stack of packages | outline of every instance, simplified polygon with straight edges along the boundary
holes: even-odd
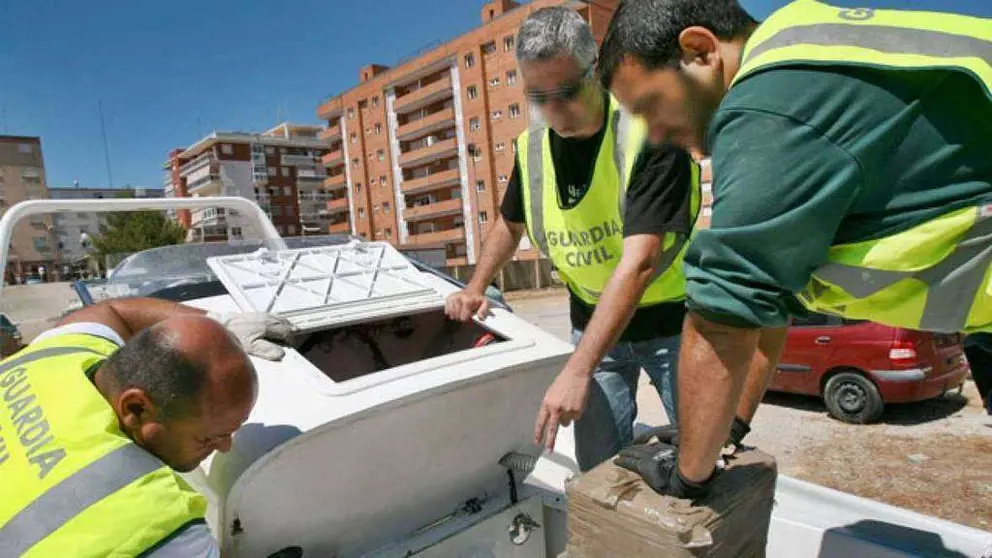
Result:
[[[726,468],[710,483],[708,495],[696,503],[656,493],[635,473],[617,466],[610,460],[568,482],[566,489],[568,504],[568,545],[565,555],[569,558],[626,558],[630,557],[687,558],[759,558],[764,556],[773,505],[777,468],[774,458],[758,450],[749,448],[726,458]]]

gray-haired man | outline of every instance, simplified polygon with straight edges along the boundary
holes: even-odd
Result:
[[[447,316],[464,321],[488,313],[484,289],[515,251],[525,230],[534,245],[550,258],[569,287],[573,341],[578,347],[546,394],[535,423],[535,442],[553,448],[558,427],[576,420],[576,451],[579,468],[585,471],[607,459],[632,440],[639,372],[644,367],[659,393],[670,421],[675,423],[675,371],[680,332],[685,313],[681,255],[695,218],[698,183],[693,160],[684,150],[671,146],[642,148],[643,128],[626,115],[594,76],[597,46],[588,25],[573,9],[554,7],[535,11],[518,30],[516,56],[529,101],[538,106],[543,119],[518,137],[514,170],[501,207],[501,218],[487,235],[481,259],[466,289],[447,298]]]

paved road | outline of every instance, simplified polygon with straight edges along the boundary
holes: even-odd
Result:
[[[19,328],[25,343],[29,342],[38,334],[52,325],[57,318],[67,309],[70,303],[78,298],[68,282],[56,282],[33,285],[16,285],[3,287],[0,297],[0,310],[7,314]]]

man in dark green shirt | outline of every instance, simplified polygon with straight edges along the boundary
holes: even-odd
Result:
[[[698,232],[685,259],[689,313],[684,329],[679,384],[680,441],[677,462],[666,462],[658,491],[685,496],[702,495],[732,424],[736,442],[746,431],[779,358],[790,317],[815,271],[825,264],[837,245],[874,241],[913,229],[955,210],[973,208],[981,220],[992,210],[992,104],[985,84],[967,73],[944,69],[886,69],[868,64],[782,64],[751,73],[735,83],[746,45],[758,25],[734,0],[628,0],[615,13],[600,53],[602,79],[624,106],[648,121],[652,141],[670,140],[712,154],[714,200],[711,229]],[[804,0],[802,10],[830,10],[840,24],[828,23],[834,32],[847,20],[872,18],[873,10],[846,10]],[[979,272],[992,262],[992,241],[988,236],[975,239]],[[808,27],[792,35],[798,43],[814,43]],[[974,306],[987,313],[988,292],[979,292]],[[980,34],[970,44],[981,45]]]

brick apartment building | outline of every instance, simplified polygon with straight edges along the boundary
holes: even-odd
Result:
[[[401,247],[445,247],[448,266],[475,264],[488,227],[498,219],[500,203],[514,165],[513,139],[526,128],[531,116],[515,59],[515,32],[532,11],[549,5],[571,5],[590,23],[597,42],[601,41],[618,0],[577,1],[537,0],[522,6],[510,0],[499,0],[486,4],[481,11],[483,25],[394,68],[371,64],[359,71],[359,85],[320,104],[316,115],[329,124],[320,137],[330,149],[321,161],[328,168],[324,188],[336,196],[327,209],[351,217],[332,231],[350,232],[369,239],[389,241]],[[538,255],[525,237],[517,254],[518,259],[533,259]]]
[[[49,197],[40,138],[24,136],[0,136],[0,215],[16,203],[30,199],[45,199]],[[5,281],[10,282],[42,275],[49,279],[53,277],[53,264],[56,254],[52,219],[49,214],[24,218],[16,227],[8,253]]]
[[[99,232],[100,225],[105,222],[106,213],[92,212],[76,212],[72,213],[56,213],[52,215],[57,253],[56,263],[62,276],[69,276],[75,269],[96,262],[87,262],[88,249],[82,245],[82,235],[85,234],[91,237]],[[99,188],[81,187],[77,185],[70,187],[53,187],[49,189],[50,199],[111,199],[119,197],[136,198],[162,198],[164,193],[162,188]]]
[[[229,132],[213,132],[186,149],[173,149],[163,167],[165,171],[164,192],[167,197],[241,196],[256,201],[266,212],[280,234],[287,236],[306,234],[326,234],[330,231],[343,231],[348,228],[346,202],[338,200],[344,193],[322,190],[327,174],[320,160],[329,150],[325,141],[318,138],[323,127],[283,123],[263,133]],[[219,241],[242,238],[244,225],[238,216],[221,208],[208,208],[193,211],[181,210],[174,215],[189,231],[188,241]]]

